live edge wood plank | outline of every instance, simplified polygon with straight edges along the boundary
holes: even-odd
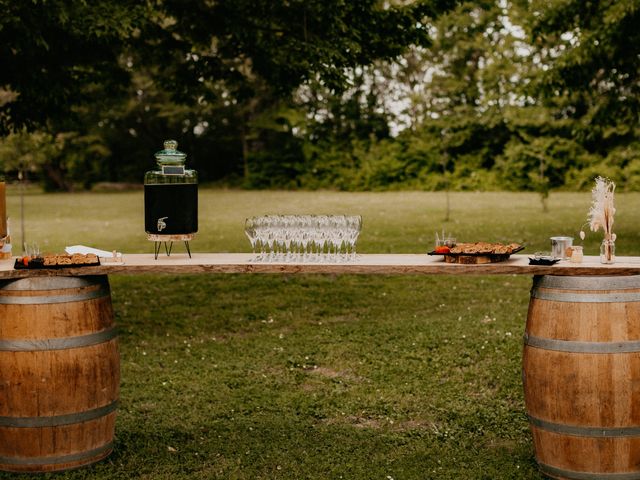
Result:
[[[318,274],[373,274],[406,275],[414,274],[439,275],[492,275],[496,274],[535,275],[574,275],[578,276],[605,275],[633,275],[640,274],[640,257],[618,257],[614,265],[602,265],[597,257],[584,256],[584,263],[576,264],[562,261],[552,266],[536,266],[528,264],[529,260],[527,255],[514,255],[507,261],[498,263],[474,265],[454,264],[445,263],[442,257],[423,254],[359,254],[355,261],[294,263],[252,262],[254,255],[246,253],[193,253],[191,260],[186,254],[176,253],[169,257],[160,255],[156,261],[152,254],[123,254],[124,263],[115,265],[107,263],[96,267],[32,270],[14,270],[15,259],[0,261],[0,279],[21,278],[39,276],[73,276],[119,274],[160,274],[247,273]]]

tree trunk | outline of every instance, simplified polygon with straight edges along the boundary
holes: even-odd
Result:
[[[47,178],[45,184],[51,185],[54,190],[68,191],[67,192],[73,191],[73,184],[66,179],[63,171],[56,165],[49,163],[43,165],[43,171]]]
[[[242,126],[241,135],[242,148],[243,166],[243,177],[246,182],[250,174],[248,161],[249,149],[247,134],[247,128],[246,119]]]

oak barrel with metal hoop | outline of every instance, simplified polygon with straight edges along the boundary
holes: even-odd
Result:
[[[93,463],[105,458],[112,451],[119,386],[119,356],[108,281],[106,276],[69,277],[55,276],[0,281],[0,470],[19,472],[41,472],[65,470]]]
[[[523,377],[526,408],[533,437],[536,459],[542,472],[548,476],[560,479],[590,480],[594,479],[617,480],[640,479],[640,276],[612,277],[579,277],[535,276],[531,294],[524,342]]]

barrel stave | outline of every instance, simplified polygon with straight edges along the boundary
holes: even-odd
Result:
[[[0,416],[29,417],[59,415],[74,412],[80,408],[86,410],[109,404],[117,400],[119,392],[119,361],[117,344],[115,339],[106,343],[88,347],[58,351],[20,352],[0,352],[0,365],[10,370],[12,374],[0,375],[0,390],[3,400],[0,404]],[[24,401],[31,398],[35,400]]]

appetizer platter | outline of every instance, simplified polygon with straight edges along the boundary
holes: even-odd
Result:
[[[100,263],[98,256],[94,254],[57,254],[53,255],[33,256],[24,256],[16,259],[14,269],[54,269],[91,266],[98,266]]]
[[[515,243],[508,244],[481,242],[476,242],[472,243],[458,243],[452,246],[443,245],[428,253],[430,255],[443,255],[445,262],[449,263],[468,264],[480,264],[495,263],[505,261],[509,259],[510,255],[523,250],[525,246]]]

